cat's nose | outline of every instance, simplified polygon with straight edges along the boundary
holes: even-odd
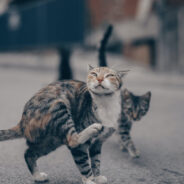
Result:
[[[103,78],[97,78],[97,79],[100,84],[103,80]]]

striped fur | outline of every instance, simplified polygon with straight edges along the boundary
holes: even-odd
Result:
[[[121,75],[117,72],[106,67],[99,68],[94,68],[89,71],[87,84],[83,82],[74,80],[66,80],[52,83],[42,89],[33,96],[25,105],[20,123],[14,129],[0,131],[0,141],[21,137],[24,137],[27,141],[28,148],[24,155],[28,168],[33,176],[35,181],[47,181],[47,174],[39,172],[36,162],[41,156],[46,155],[60,146],[65,144],[68,147],[72,154],[75,162],[82,176],[83,183],[88,184],[95,184],[95,182],[106,182],[106,178],[104,176],[100,176],[100,157],[102,144],[106,139],[112,135],[115,130],[113,127],[108,127],[104,126],[105,122],[101,120],[97,110],[99,108],[94,100],[100,96],[101,100],[107,100],[116,94],[120,90],[121,84]]]
[[[151,96],[151,92],[147,92],[147,93],[141,96],[137,96],[130,92],[126,89],[124,89],[121,94],[121,106],[122,106],[120,119],[118,121],[118,125],[119,129],[118,130],[121,140],[120,145],[122,150],[127,150],[132,157],[139,157],[140,153],[139,152],[136,148],[132,140],[130,133],[132,126],[132,121],[137,121],[141,119],[147,113],[149,109],[150,100]]]

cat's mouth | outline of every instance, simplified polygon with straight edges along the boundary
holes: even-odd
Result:
[[[98,85],[94,86],[91,88],[90,89],[94,94],[103,95],[109,95],[113,93],[113,91],[106,87],[105,87],[101,84],[96,84]]]
[[[108,90],[108,88],[106,88],[101,84],[97,84],[99,85],[95,86],[95,89],[100,89],[100,88]]]

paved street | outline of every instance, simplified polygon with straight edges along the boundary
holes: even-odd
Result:
[[[152,97],[150,111],[140,122],[135,122],[132,132],[133,139],[137,147],[141,153],[140,159],[131,159],[127,153],[122,153],[119,148],[117,136],[113,136],[104,144],[102,158],[102,174],[108,177],[109,184],[184,184],[184,76],[180,76],[174,73],[161,74],[130,64],[119,58],[114,56],[108,56],[109,66],[114,66],[115,68],[130,69],[131,71],[124,80],[124,86],[138,94],[142,94],[151,89]],[[9,55],[7,54],[0,55],[0,129],[5,129],[14,126],[19,122],[25,102],[39,89],[57,78],[57,53],[51,53],[49,54],[24,54],[23,56],[14,54]],[[23,158],[24,152],[26,145],[24,139],[10,141],[0,142],[0,184],[31,184],[33,183]],[[39,160],[40,169],[48,173],[50,180],[49,184],[78,184],[81,182],[79,173],[75,165],[69,152],[64,146],[49,155]],[[87,68],[87,64],[98,65],[95,61],[96,57],[96,53],[89,53],[85,54],[81,51],[76,51],[72,57],[72,63],[75,70],[75,79],[85,80]]]

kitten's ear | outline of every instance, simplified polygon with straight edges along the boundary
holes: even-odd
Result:
[[[88,70],[90,71],[94,69],[94,67],[89,64],[88,65]]]
[[[149,99],[151,98],[151,92],[149,90],[144,96]]]
[[[127,75],[130,70],[125,70],[123,71],[117,71],[118,76],[121,78],[122,78]]]

